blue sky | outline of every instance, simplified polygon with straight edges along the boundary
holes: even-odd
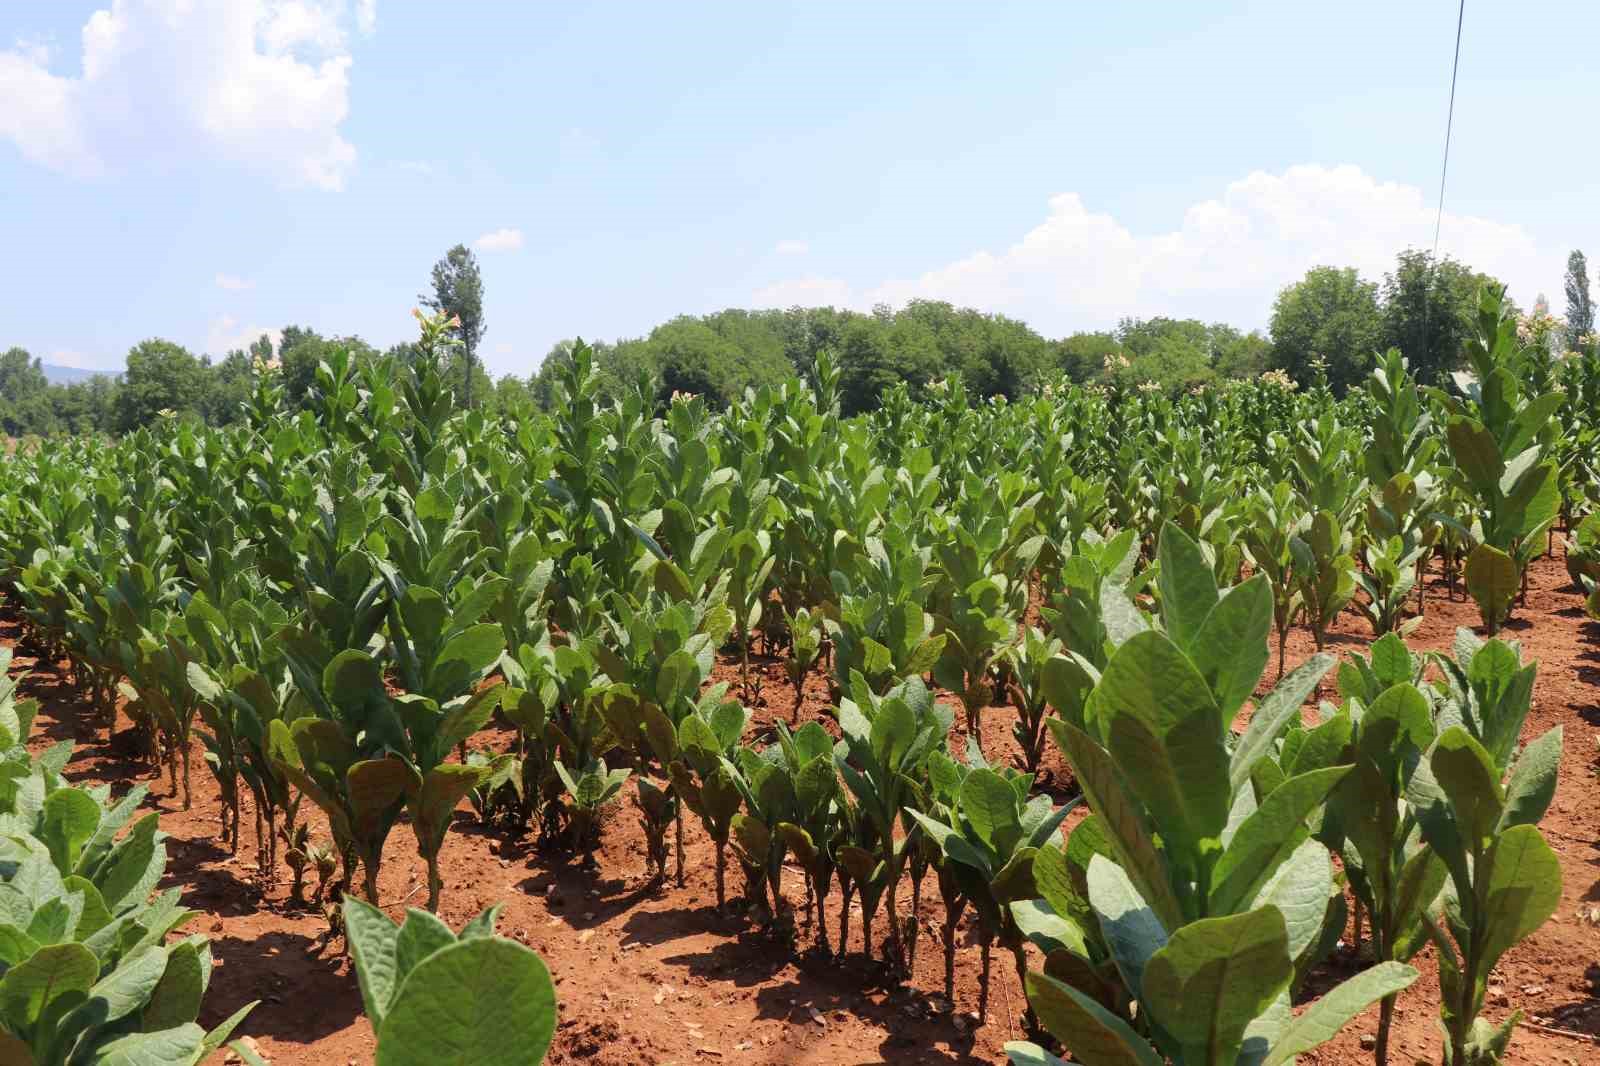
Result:
[[[481,242],[488,328],[481,354],[493,372],[530,373],[558,338],[635,336],[676,313],[809,302],[859,306],[930,296],[1020,316],[1050,335],[1112,325],[1120,315],[1178,314],[1264,327],[1275,291],[1317,262],[1355,265],[1376,279],[1400,247],[1431,244],[1456,10],[1453,0],[1392,4],[761,3],[581,5],[312,0],[99,0],[0,7],[0,339],[55,362],[114,368],[132,343],[156,334],[213,353],[290,322],[386,344],[405,338],[431,263],[453,242]],[[1468,0],[1442,249],[1507,279],[1524,307],[1542,289],[1558,311],[1567,250],[1600,251],[1592,57],[1600,5],[1495,5]]]

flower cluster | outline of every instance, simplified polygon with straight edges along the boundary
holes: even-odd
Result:
[[[1137,387],[1140,392],[1147,393],[1155,392],[1160,390],[1160,386],[1153,380],[1146,380],[1139,383]]]
[[[1261,381],[1275,386],[1285,391],[1295,391],[1298,387],[1296,382],[1282,368],[1274,368],[1263,373],[1260,377]]]
[[[1113,374],[1128,369],[1131,365],[1130,361],[1120,352],[1106,353],[1103,362],[1103,368],[1106,373]]]

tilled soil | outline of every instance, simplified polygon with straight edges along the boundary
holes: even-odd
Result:
[[[457,927],[491,903],[503,903],[499,931],[539,950],[555,977],[561,1017],[550,1061],[593,1064],[994,1063],[1004,1061],[1003,1043],[1021,1037],[1022,993],[1008,956],[996,950],[987,1022],[978,1023],[979,950],[969,917],[960,934],[954,1003],[944,1002],[940,931],[943,911],[931,876],[923,887],[914,973],[900,984],[863,956],[859,907],[851,919],[849,951],[842,959],[821,953],[804,908],[804,878],[793,866],[785,873],[785,894],[802,916],[791,945],[738,914],[715,911],[712,844],[689,818],[685,885],[650,883],[630,785],[608,819],[595,873],[580,869],[577,858],[487,833],[464,806],[443,850],[444,920]],[[194,752],[194,808],[182,811],[163,776],[127,759],[57,666],[37,661],[21,646],[13,668],[33,671],[22,691],[41,700],[33,746],[70,738],[78,745],[68,775],[125,788],[144,781],[171,841],[167,884],[185,888],[184,903],[198,912],[187,929],[209,935],[216,963],[202,1023],[218,1021],[247,1001],[262,1000],[243,1028],[272,1062],[285,1066],[370,1063],[375,1044],[341,940],[328,941],[322,911],[291,902],[287,868],[267,880],[259,877],[248,793],[238,854],[218,846],[218,789]],[[1527,601],[1508,631],[1541,666],[1524,740],[1559,724],[1565,726],[1565,751],[1555,800],[1542,825],[1563,866],[1563,900],[1555,919],[1505,957],[1490,987],[1488,1012],[1494,1019],[1521,1008],[1528,1021],[1515,1035],[1509,1058],[1517,1063],[1600,1063],[1600,843],[1597,839],[1596,735],[1600,722],[1600,625],[1587,621],[1558,557],[1534,565]],[[1424,977],[1400,997],[1391,1048],[1392,1063],[1439,1062],[1437,967],[1429,951],[1417,960]],[[799,707],[776,662],[757,662],[764,689],[754,703],[753,737],[769,732],[772,719],[826,719],[826,685],[812,677]],[[404,823],[392,834],[380,882],[381,901],[394,916],[425,899],[424,868]],[[1448,649],[1457,625],[1477,625],[1476,609],[1431,581],[1424,621],[1408,642],[1415,649]],[[1304,1062],[1346,1064],[1370,1062],[1376,1007]],[[1336,653],[1364,650],[1371,638],[1365,621],[1351,610],[1332,628],[1328,647]],[[991,708],[983,718],[984,747],[991,753],[1015,751],[1009,708]],[[1344,948],[1310,982],[1322,990],[1366,964]],[[1295,631],[1287,645],[1290,669],[1315,651],[1309,632]],[[837,895],[827,907],[830,943],[838,948]],[[19,630],[14,619],[0,619],[0,643],[14,644]],[[1052,752],[1043,782],[1061,781],[1062,765]],[[729,898],[737,896],[741,880],[730,858]],[[737,666],[719,665],[718,678],[737,681]],[[965,727],[958,713],[953,740],[964,747]],[[314,837],[326,842],[325,826],[313,811]],[[881,913],[873,934],[880,945],[888,926]],[[1336,700],[1331,673],[1319,696]],[[908,887],[901,892],[902,914],[910,910]]]

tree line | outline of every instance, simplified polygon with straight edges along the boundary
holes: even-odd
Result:
[[[1301,385],[1323,380],[1339,394],[1366,377],[1376,353],[1396,347],[1423,382],[1435,382],[1458,365],[1483,286],[1498,281],[1450,258],[1406,249],[1380,281],[1364,280],[1354,268],[1319,266],[1279,292],[1266,334],[1190,318],[1123,318],[1112,330],[1079,332],[1051,340],[1020,320],[936,301],[914,300],[898,311],[881,305],[868,313],[833,308],[739,309],[675,317],[643,337],[591,344],[606,388],[614,393],[643,384],[664,401],[676,392],[696,393],[718,409],[749,388],[777,384],[810,371],[820,350],[830,350],[840,373],[840,397],[846,414],[873,410],[887,388],[903,383],[918,394],[934,383],[957,377],[975,398],[999,396],[1012,400],[1061,377],[1083,384],[1117,382],[1174,392],[1278,369]],[[380,351],[357,336],[327,336],[306,327],[288,326],[275,346],[268,337],[214,359],[157,337],[131,347],[122,373],[62,385],[48,382],[40,360],[17,346],[0,355],[0,429],[10,436],[128,432],[161,417],[195,418],[217,426],[237,419],[259,361],[278,360],[289,403],[304,403],[319,364],[332,350],[347,349],[357,361],[415,358],[410,344]],[[485,330],[482,276],[471,250],[458,244],[435,265],[422,304],[453,315],[460,344],[451,372],[460,376],[462,401],[495,412],[549,405],[555,376],[574,342],[559,342],[530,375],[487,376],[475,354]],[[1541,296],[1528,322],[1560,350],[1588,348],[1597,342],[1586,258],[1573,250],[1565,278],[1566,317],[1555,320]]]

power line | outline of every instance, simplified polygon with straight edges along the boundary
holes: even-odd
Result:
[[[1453,116],[1462,29],[1464,14],[1465,0],[1460,0],[1458,11],[1458,22],[1452,71],[1448,114],[1441,174],[1433,249],[1433,257],[1436,258],[1441,226],[1445,187],[1453,122]]]

